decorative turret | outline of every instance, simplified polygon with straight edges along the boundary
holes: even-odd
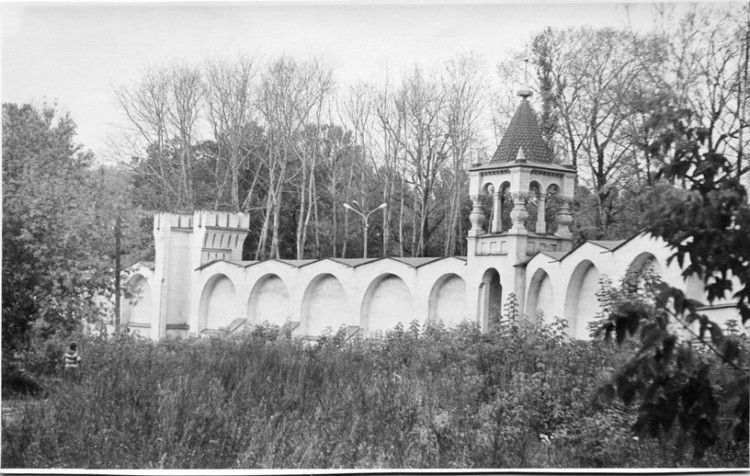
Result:
[[[468,247],[476,255],[514,255],[517,262],[522,262],[538,251],[565,251],[571,248],[571,234],[569,228],[571,219],[567,203],[573,196],[576,171],[569,165],[560,163],[544,139],[536,116],[529,102],[531,90],[521,90],[518,94],[521,98],[519,105],[491,160],[485,164],[476,164],[470,168],[470,192],[473,202],[473,208],[470,218],[472,227],[468,235],[474,246]],[[488,229],[484,230],[484,212],[482,205],[482,194],[492,194],[492,204]],[[554,220],[545,220],[545,211],[552,198],[563,201]],[[508,227],[508,213],[511,219]]]

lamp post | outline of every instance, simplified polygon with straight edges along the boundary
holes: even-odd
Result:
[[[387,203],[383,203],[376,208],[367,213],[366,215],[355,208],[344,202],[343,206],[345,209],[353,211],[362,217],[363,221],[364,231],[364,247],[363,257],[367,259],[367,252],[368,246],[367,242],[368,238],[368,220],[371,214],[377,210],[384,209],[387,205]],[[356,201],[351,202],[358,207],[360,207]]]

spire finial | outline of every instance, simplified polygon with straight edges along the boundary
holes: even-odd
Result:
[[[528,97],[532,96],[532,92],[530,87],[529,78],[529,74],[528,70],[529,60],[528,52],[526,49],[525,55],[519,59],[524,60],[524,73],[525,85],[524,89],[518,90],[518,95],[522,97],[526,101]]]

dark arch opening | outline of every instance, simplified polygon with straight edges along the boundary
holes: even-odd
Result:
[[[499,324],[502,314],[502,286],[500,280],[500,276],[497,270],[492,268],[485,271],[479,287],[479,313],[480,320],[483,330],[487,330],[491,327]]]

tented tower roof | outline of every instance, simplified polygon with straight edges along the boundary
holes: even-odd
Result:
[[[524,91],[518,94],[523,98],[510,123],[493,157],[491,162],[512,162],[519,158],[519,150],[522,158],[528,161],[546,163],[555,163],[552,151],[544,139],[535,114],[527,99],[531,92]]]

